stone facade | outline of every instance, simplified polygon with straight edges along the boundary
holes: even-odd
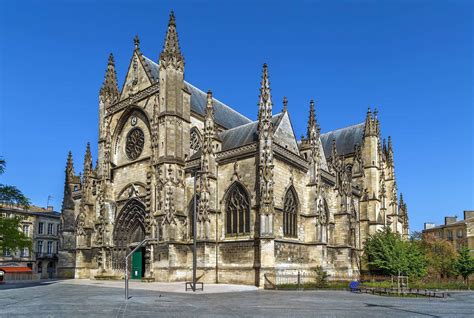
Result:
[[[112,54],[109,60],[104,82],[99,94],[99,139],[97,164],[94,168],[88,144],[82,176],[75,175],[71,153],[68,157],[62,217],[62,229],[60,259],[60,273],[63,277],[92,278],[123,275],[125,255],[144,238],[154,238],[143,250],[144,278],[162,281],[190,280],[191,275],[193,234],[197,238],[198,274],[201,281],[254,284],[262,287],[265,274],[312,271],[319,265],[333,275],[357,276],[361,269],[360,254],[366,236],[387,224],[403,235],[409,234],[406,205],[397,197],[392,142],[382,141],[377,113],[368,113],[365,123],[324,134],[320,133],[313,101],[310,106],[307,135],[298,141],[294,134],[285,97],[283,112],[274,115],[267,66],[263,66],[257,120],[252,121],[213,97],[211,92],[205,93],[184,80],[184,59],[179,46],[175,18],[171,13],[162,54],[156,63],[143,55],[137,38],[124,86],[119,90]],[[196,230],[192,227],[194,206],[196,206]]]
[[[443,225],[436,226],[434,223],[424,223],[424,229],[422,232],[424,236],[433,235],[435,238],[447,240],[449,242],[458,250],[462,247],[467,247],[474,258],[474,211],[466,210],[463,213],[463,220],[458,221],[456,216],[447,216]]]
[[[2,251],[0,258],[0,266],[27,267],[31,268],[34,279],[53,278],[57,278],[59,236],[60,228],[60,213],[53,211],[51,207],[47,209],[34,206],[30,207],[28,210],[18,207],[0,205],[0,214],[7,216],[13,215],[21,217],[21,221],[20,230],[32,239],[32,250]]]

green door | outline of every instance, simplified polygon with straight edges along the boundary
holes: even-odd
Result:
[[[132,258],[131,278],[134,279],[141,279],[142,277],[142,250],[140,249],[133,253]]]

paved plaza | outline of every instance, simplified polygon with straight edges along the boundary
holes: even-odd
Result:
[[[124,300],[123,282],[111,281],[68,280],[37,283],[0,286],[0,317],[197,317],[319,317],[472,317],[474,313],[474,293],[463,292],[453,293],[447,299],[404,298],[386,297],[352,293],[344,291],[270,291],[258,290],[249,286],[206,284],[204,292],[184,292],[184,283],[148,283],[132,282],[129,301]]]

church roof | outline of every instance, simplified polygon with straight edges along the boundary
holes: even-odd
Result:
[[[236,111],[230,107],[224,104],[217,99],[213,98],[214,119],[216,123],[228,129],[243,125],[252,122],[251,120]],[[185,81],[184,83],[191,94],[191,110],[205,117],[205,111],[207,103],[207,93],[206,93],[189,83]]]
[[[324,151],[327,158],[331,156],[333,140],[336,140],[336,150],[339,155],[346,155],[354,152],[355,145],[358,144],[360,147],[362,144],[364,132],[364,123],[360,123],[355,125],[339,129],[325,133],[320,136]]]
[[[222,151],[229,149],[238,147],[258,141],[258,132],[257,134],[258,121],[254,121],[222,132],[218,135],[222,141]],[[275,129],[277,127],[284,113],[280,113],[272,116],[272,124]]]
[[[227,129],[232,128],[253,122],[246,117],[225,104],[214,98],[213,97],[214,114],[215,122],[219,125]],[[187,89],[191,94],[191,110],[200,115],[204,116],[207,102],[207,94],[191,84],[185,81],[184,83]],[[159,77],[159,65],[143,55],[143,60],[146,64],[147,73],[153,82],[157,82]]]

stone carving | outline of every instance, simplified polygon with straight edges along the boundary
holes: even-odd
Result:
[[[268,67],[264,63],[260,92],[259,106],[258,123],[259,149],[259,187],[261,235],[271,235],[273,232],[273,216],[274,210],[273,187],[273,169],[274,165],[273,160],[273,129],[271,120],[272,116],[272,102],[271,98],[268,74]]]
[[[124,269],[123,258],[144,237],[155,239],[147,243],[143,257],[146,277],[167,281],[180,280],[188,273],[191,256],[189,237],[193,221],[184,204],[193,194],[193,171],[201,170],[198,186],[199,197],[196,232],[199,243],[199,267],[205,270],[207,280],[217,277],[222,280],[263,286],[264,274],[275,271],[290,272],[303,272],[320,265],[335,275],[358,275],[357,256],[361,253],[366,237],[382,225],[392,224],[392,228],[406,236],[408,232],[408,219],[406,205],[401,198],[398,206],[390,138],[387,145],[381,146],[380,128],[375,114],[364,124],[355,125],[320,135],[313,100],[309,106],[308,133],[300,140],[296,140],[289,121],[291,109],[285,97],[283,114],[273,117],[268,68],[264,66],[259,97],[258,122],[249,123],[238,112],[215,100],[209,91],[205,108],[205,94],[184,81],[184,60],[179,47],[174,16],[171,14],[164,49],[157,64],[141,54],[136,42],[125,82],[130,95],[121,100],[112,56],[99,97],[99,139],[98,164],[93,166],[90,150],[86,150],[82,175],[74,175],[72,158],[68,159],[61,223],[61,259],[65,260],[61,269],[68,277],[89,278],[97,273],[107,275],[121,275]],[[136,108],[142,109],[150,120],[148,129],[137,113]],[[382,209],[382,199],[386,198],[391,210]],[[284,149],[289,140],[298,148]],[[385,194],[382,190],[381,178],[385,180]],[[144,133],[129,132],[139,127]],[[337,138],[337,142],[331,151],[331,141]],[[122,111],[127,121],[120,120]]]
[[[201,149],[201,137],[199,132],[196,127],[194,127],[191,129],[190,138],[190,148],[195,151],[197,151]]]
[[[126,138],[125,152],[130,160],[134,160],[138,158],[140,155],[143,149],[144,143],[144,134],[142,130],[138,127],[131,129]]]

